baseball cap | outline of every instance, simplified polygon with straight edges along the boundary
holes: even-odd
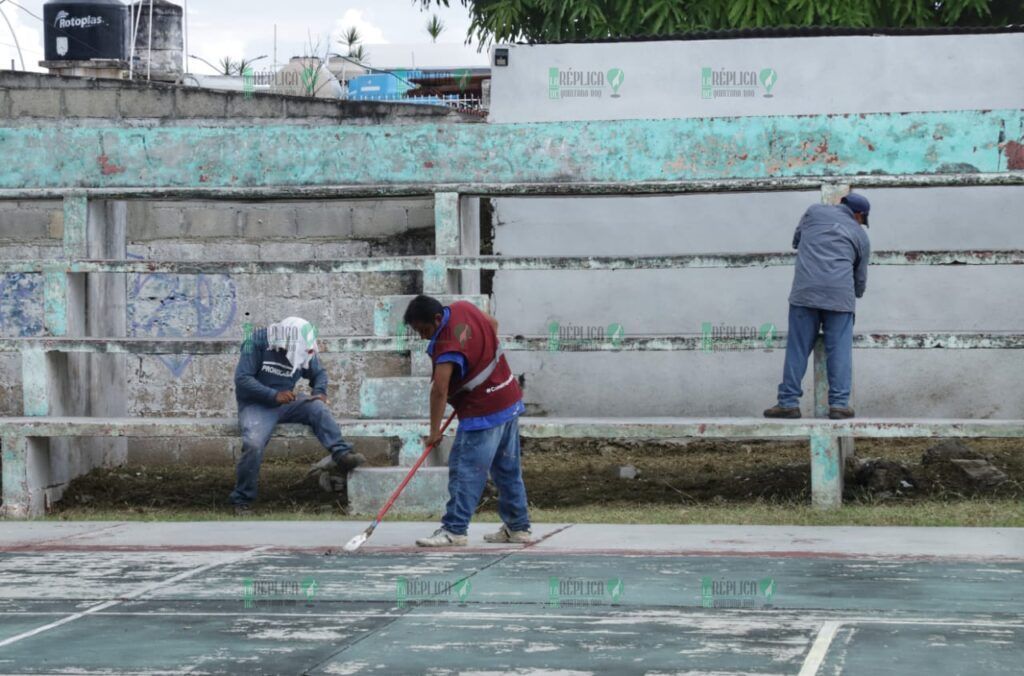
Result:
[[[841,199],[841,203],[845,204],[855,213],[861,213],[864,217],[864,225],[868,228],[868,216],[870,209],[870,204],[866,197],[859,194],[851,192]]]

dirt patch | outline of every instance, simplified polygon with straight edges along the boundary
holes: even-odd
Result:
[[[188,466],[179,465],[130,465],[109,469],[98,469],[73,481],[53,510],[57,514],[66,509],[81,507],[99,510],[124,510],[141,513],[171,509],[205,509],[229,511],[228,497],[234,486],[234,468],[225,466]],[[318,513],[343,511],[346,495],[328,493],[319,487],[314,477],[296,484],[317,457],[310,456],[306,462],[295,458],[280,458],[266,459],[261,467],[258,505],[262,510],[293,510],[298,513]]]
[[[668,505],[773,502],[807,503],[810,498],[809,451],[805,442],[771,441],[610,442],[606,440],[526,439],[523,444],[524,476],[531,506],[549,508],[615,504]],[[965,444],[1008,476],[1008,480],[993,488],[974,487],[945,463],[921,463],[924,451],[938,442],[933,439],[903,439],[899,440],[857,440],[856,457],[887,470],[881,478],[860,484],[855,471],[848,472],[844,499],[854,503],[876,503],[882,501],[953,500],[983,495],[995,498],[1024,498],[1024,440],[968,440]],[[171,466],[131,466],[95,471],[74,481],[54,511],[75,507],[144,511],[164,509],[227,509],[227,497],[234,484],[234,470],[229,467]],[[259,509],[306,513],[342,512],[346,496],[324,492],[313,479],[294,485],[315,457],[303,458],[275,458],[266,460],[261,471]],[[487,493],[480,510],[493,511],[497,508],[493,491]],[[629,464],[636,469],[635,479],[619,479],[619,468]]]

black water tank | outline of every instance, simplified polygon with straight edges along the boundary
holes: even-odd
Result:
[[[129,7],[119,0],[60,0],[46,3],[43,8],[44,26],[45,57],[47,61],[71,61],[95,59],[109,59],[128,60]]]

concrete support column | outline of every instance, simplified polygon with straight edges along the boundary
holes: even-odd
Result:
[[[46,490],[51,483],[50,461],[48,444],[50,440],[45,438],[6,436],[0,440],[2,447],[3,473],[2,481],[3,499],[2,515],[8,518],[28,518],[42,516],[45,512],[47,499]]]
[[[461,211],[459,194],[450,192],[435,193],[435,252],[437,256],[456,255],[461,254]],[[433,295],[455,293],[459,293],[459,273],[448,269],[442,260],[437,259],[428,263],[424,271],[424,293]]]
[[[827,373],[824,361],[824,354],[823,349],[820,356],[821,361],[820,372],[818,368],[820,340],[816,346],[815,353],[815,417],[826,417],[828,412],[827,397]],[[842,198],[850,192],[850,184],[840,183],[827,183],[822,185],[820,198],[822,204],[838,204]],[[853,456],[855,451],[854,438],[850,437],[838,438],[843,467],[846,459]],[[823,408],[819,408],[819,401],[823,403]]]
[[[811,440],[811,458],[812,504],[819,508],[833,508],[841,506],[844,477],[843,439],[828,435],[812,435]],[[813,353],[814,401],[814,418],[828,418],[828,382],[825,351],[823,338],[820,334],[816,340]],[[852,437],[848,441],[852,450]]]
[[[829,433],[813,432],[810,439],[812,505],[816,508],[823,509],[832,509],[841,507],[842,503],[843,479],[842,462],[838,439]]]
[[[480,197],[465,197],[461,200],[460,215],[460,254],[466,256],[480,256]],[[481,270],[463,270],[459,272],[460,280],[460,292],[464,294],[481,294]]]
[[[124,337],[128,336],[127,315],[127,275],[119,273],[89,273],[86,282],[86,335],[93,337]],[[121,354],[89,354],[90,368],[88,385],[89,401],[89,414],[96,417],[126,417],[128,412],[127,403],[127,355]],[[88,205],[87,257],[94,259],[125,260],[127,256],[127,203],[123,201],[93,201]],[[115,438],[93,438],[88,440],[92,457],[87,463],[79,466],[76,474],[86,472],[96,466],[108,466],[123,463],[127,457],[127,440]]]

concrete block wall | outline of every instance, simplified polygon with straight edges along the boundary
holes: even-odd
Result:
[[[302,260],[432,253],[433,247],[433,200],[410,198],[389,200],[285,201],[241,203],[217,202],[138,201],[128,202],[128,256],[135,258],[159,260]],[[324,335],[373,335],[374,306],[379,297],[419,292],[418,273],[329,275],[128,275],[128,333],[135,336],[204,337],[241,340],[245,322],[260,326],[288,315],[300,315],[317,324]],[[141,355],[127,357],[127,392],[129,416],[233,416],[235,412],[233,373],[237,359],[233,356]],[[60,202],[6,202],[0,212],[0,258],[44,258],[58,255],[63,234]],[[322,359],[330,377],[329,397],[336,416],[359,416],[359,385],[366,379],[410,374],[409,358],[398,354],[324,354]],[[42,336],[42,288],[40,275],[0,275],[0,336]],[[229,462],[240,451],[232,440],[130,439],[128,449],[129,462]],[[0,416],[22,415],[21,366],[18,354],[0,354]],[[316,453],[319,446],[315,439],[274,440],[270,453]],[[395,453],[390,442],[365,440],[359,449],[376,456]]]
[[[236,126],[240,123],[306,124],[313,123],[330,123],[352,125],[419,123],[426,122],[479,121],[473,117],[461,115],[444,106],[414,105],[397,105],[381,102],[327,100],[304,97],[217,91],[168,84],[58,76],[45,74],[0,71],[0,115],[5,125],[22,126],[72,119],[78,124],[94,122],[108,124],[115,121],[130,125],[158,125],[162,123]]]

